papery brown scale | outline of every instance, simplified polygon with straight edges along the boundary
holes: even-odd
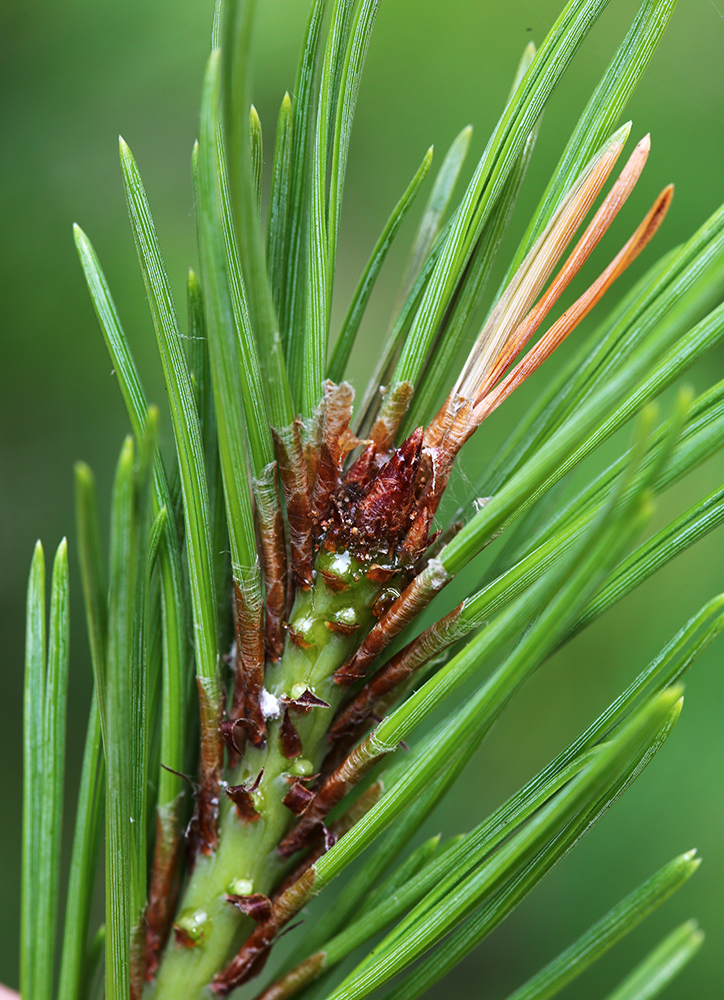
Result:
[[[244,720],[239,718],[225,720],[220,724],[219,729],[221,735],[227,746],[229,753],[239,757],[243,754],[245,731],[243,724]],[[240,738],[236,736],[240,732]]]
[[[326,954],[322,952],[317,952],[306,959],[289,972],[275,981],[254,999],[257,1000],[287,1000],[298,992],[308,983],[317,978],[326,965]]]
[[[262,767],[249,787],[249,791],[253,793],[260,787],[264,774],[265,769]]]
[[[141,996],[144,991],[145,969],[146,935],[143,925],[140,921],[133,928],[130,935],[129,970],[130,985],[129,1000],[141,1000]]]
[[[285,708],[280,728],[279,737],[281,752],[286,759],[294,759],[302,754],[303,748],[301,739],[294,724],[291,719],[289,709]]]
[[[270,464],[259,478],[254,480],[253,489],[256,505],[260,547],[264,574],[265,596],[265,640],[267,656],[272,663],[280,658],[284,643],[283,625],[287,599],[287,563],[284,522],[281,510],[275,462]]]
[[[299,911],[309,899],[315,883],[315,870],[311,866],[290,886],[280,895],[273,900],[271,915],[269,919],[258,924],[250,936],[231,961],[212,981],[211,988],[217,995],[224,996],[258,974],[263,968],[272,944],[281,930]]]
[[[226,894],[226,900],[257,923],[268,920],[271,915],[272,907],[272,903],[269,897],[263,894],[258,893],[246,895]]]
[[[273,901],[279,898],[288,890],[315,864],[317,860],[325,854],[327,849],[324,834],[321,827],[316,827],[314,841],[309,844],[308,849],[299,863],[284,878],[277,887],[272,897]]]
[[[306,713],[314,708],[330,708],[329,703],[318,697],[308,688],[297,698],[293,698],[286,696],[281,697],[283,704],[300,712]]]
[[[429,454],[434,465],[434,480],[431,486],[437,497],[438,503],[448,483],[454,462],[460,450],[479,425],[475,418],[474,401],[469,399],[462,405],[450,396],[440,412],[431,423],[425,433],[425,450]],[[451,408],[444,412],[447,407]]]
[[[147,907],[145,917],[145,951],[144,974],[146,982],[151,982],[155,977],[159,964],[160,955],[170,932],[180,885],[180,859],[182,839],[174,809],[171,817],[165,823],[160,814],[157,814],[153,867]]]
[[[338,386],[329,381],[325,383],[325,394],[321,410],[323,415],[319,456],[312,495],[312,519],[316,538],[321,534],[321,523],[328,512],[331,495],[340,487],[344,460],[349,452],[363,442],[359,441],[349,427],[354,397],[353,388],[346,382]]]
[[[330,497],[341,487],[341,469],[334,459],[328,445],[324,441],[321,447],[319,464],[312,501],[311,515],[313,536],[316,542],[324,531],[323,523],[329,512]]]
[[[292,570],[295,585],[302,589],[308,589],[312,583],[312,534],[311,501],[307,467],[301,443],[302,422],[298,417],[292,425],[283,432],[273,430],[273,435],[277,454],[279,471],[282,482],[286,502]]]
[[[364,496],[360,499],[354,514],[354,526],[363,545],[374,546],[380,551],[396,548],[403,539],[409,526],[409,518],[415,502],[416,477],[419,470],[423,436],[423,428],[418,428],[401,446],[370,483]]]
[[[448,435],[454,423],[467,423],[473,405],[471,400],[467,400],[459,396],[453,389],[441,408],[426,428],[424,443],[426,449],[432,451],[440,447]]]
[[[330,812],[344,797],[369,771],[379,758],[373,758],[355,749],[348,756],[342,764],[329,776],[316,793],[312,802],[301,819],[279,845],[278,852],[283,857],[288,857],[307,845],[316,828],[321,826],[324,819]]]
[[[416,515],[414,520],[406,535],[400,551],[400,560],[405,564],[410,565],[417,561],[427,548],[429,543],[431,529],[434,519],[434,510],[425,505]]]
[[[302,859],[281,882],[273,895],[273,900],[280,898],[283,894],[299,881],[302,876],[330,849],[330,836],[335,843],[342,834],[332,831],[320,824],[313,831]]]
[[[370,436],[380,452],[386,452],[392,445],[401,422],[407,410],[415,388],[410,381],[406,381],[397,384],[385,392],[383,405],[379,416],[373,425]]]
[[[401,631],[413,621],[447,583],[451,579],[439,570],[430,574],[431,563],[427,569],[413,579],[403,592],[393,603],[383,616],[373,627],[355,654],[340,668],[333,675],[335,682],[347,686],[366,675],[372,662]]]
[[[432,452],[430,456],[433,468],[425,503],[429,510],[435,513],[444,492],[447,487],[461,444],[459,440],[455,435],[454,428],[459,425],[454,425],[451,435],[445,439],[441,445]],[[463,440],[467,440],[466,434]]]
[[[261,608],[255,609],[250,608],[238,583],[234,580],[236,658],[234,684],[234,691],[231,714],[233,718],[243,718],[252,742],[257,748],[263,746],[266,740],[266,723],[261,708],[261,697],[264,684],[265,651],[263,634],[261,626]]]
[[[334,673],[333,677],[336,683],[341,685],[348,686],[365,678],[367,671],[366,663],[362,661],[358,664],[355,654]]]
[[[223,762],[223,743],[220,732],[220,727],[222,707],[220,701],[216,704],[211,703],[201,679],[197,677],[197,685],[199,694],[201,727],[201,743],[200,782],[196,798],[196,807],[194,821],[192,825],[196,841],[194,849],[206,854],[211,854],[218,844],[218,820],[219,800]]]
[[[378,723],[379,719],[370,713],[359,725],[348,733],[342,734],[335,738],[320,767],[319,783],[320,787],[347,758],[357,744],[365,737],[372,727]]]
[[[331,743],[354,736],[361,725],[377,712],[380,700],[410,677],[434,655],[454,642],[459,633],[455,628],[465,603],[461,602],[457,607],[411,642],[376,672],[356,695],[341,710],[327,733],[327,739]]]
[[[428,533],[425,548],[419,553],[411,571],[414,576],[421,572],[429,558],[437,556],[449,539],[455,535],[461,528],[463,522],[457,522],[453,525],[449,527],[453,530],[444,532],[440,529],[430,533],[429,529],[432,525],[428,525]],[[446,536],[444,540],[441,539],[444,534]]]
[[[379,458],[378,451],[374,443],[370,443],[347,471],[344,477],[344,481],[345,485],[355,485],[361,487],[367,486],[377,473],[379,468],[378,459]]]
[[[347,833],[380,800],[384,791],[384,786],[382,780],[378,780],[368,787],[328,829],[334,836],[335,842]]]
[[[265,541],[262,532],[262,548],[265,566],[265,635],[267,655],[271,662],[277,662],[282,654],[284,642],[283,624],[286,610],[287,594],[287,579],[286,556],[284,537],[284,523],[282,513],[278,510],[275,516],[273,533],[269,540],[268,550],[265,550]]]
[[[238,817],[244,823],[255,822],[261,818],[260,814],[257,810],[250,789],[244,784],[233,786],[230,785],[225,788],[226,793],[235,806]]]
[[[336,463],[341,466],[349,452],[365,442],[358,439],[350,427],[353,409],[354,391],[350,383],[344,382],[337,386],[330,382],[325,412],[325,419],[323,437]]]
[[[284,798],[282,803],[296,816],[301,816],[306,810],[314,797],[314,792],[304,787],[302,783],[297,780],[292,786]]]
[[[319,468],[324,423],[325,397],[323,397],[319,404],[315,409],[304,436],[303,453],[307,472],[308,486],[310,497],[313,493]]]
[[[261,974],[266,964],[274,939],[273,937],[268,943],[255,943],[249,944],[245,951],[242,959],[237,956],[211,983],[211,990],[218,996],[226,996],[245,982]]]

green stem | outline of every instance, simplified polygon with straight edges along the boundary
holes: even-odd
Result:
[[[317,556],[314,586],[297,594],[289,624],[289,636],[280,663],[267,669],[265,698],[268,729],[268,742],[260,750],[249,746],[243,759],[227,776],[229,786],[251,781],[263,770],[263,775],[252,796],[258,819],[243,821],[227,795],[220,805],[218,848],[212,855],[199,855],[182,897],[174,926],[185,933],[173,935],[166,947],[155,984],[146,993],[155,1000],[209,1000],[209,983],[235,953],[253,926],[225,896],[271,892],[288,867],[276,850],[295,817],[283,802],[293,779],[317,773],[328,748],[325,736],[346,689],[334,682],[333,673],[350,657],[375,620],[371,610],[383,587],[365,576],[365,566],[349,554],[324,552]],[[302,749],[292,760],[285,756],[280,733],[285,712],[284,701],[299,699],[307,689],[330,706],[303,711],[290,707],[289,716],[299,736]]]

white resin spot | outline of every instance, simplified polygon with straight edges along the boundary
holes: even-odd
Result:
[[[280,701],[265,688],[263,688],[261,693],[260,702],[260,708],[265,719],[278,718],[281,712],[281,706]]]

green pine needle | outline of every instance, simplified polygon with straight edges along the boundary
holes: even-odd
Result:
[[[365,310],[388,251],[404,219],[415,200],[418,192],[428,173],[432,160],[432,147],[426,154],[421,164],[404,193],[394,208],[372,252],[354,293],[330,360],[326,377],[338,383],[343,379]]]
[[[67,544],[63,539],[55,556],[51,581],[50,620],[46,626],[45,605],[45,571],[43,551],[39,542],[36,546],[28,586],[26,640],[23,845],[22,875],[23,887],[21,974],[21,990],[25,996],[44,1000],[52,998],[56,947],[65,756],[66,709],[69,663],[69,609]]]
[[[702,945],[704,938],[695,921],[689,921],[672,932],[631,974],[606,1000],[648,1000],[658,995],[693,957]]]
[[[621,938],[629,932],[683,884],[699,868],[700,860],[695,857],[695,850],[675,859],[659,871],[618,904],[564,952],[526,984],[510,996],[507,1000],[548,1000],[584,971]]]

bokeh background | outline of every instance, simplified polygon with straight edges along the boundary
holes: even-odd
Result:
[[[73,596],[72,684],[69,724],[68,815],[72,809],[89,693],[89,659],[84,635],[73,526],[72,464],[79,457],[91,463],[106,508],[113,465],[126,427],[125,417],[72,245],[71,222],[78,221],[89,233],[103,262],[152,400],[164,401],[151,327],[126,219],[115,140],[120,130],[134,151],[145,179],[173,283],[181,302],[186,270],[196,260],[190,166],[201,80],[210,37],[212,0],[6,0],[0,7],[2,157],[0,163],[2,226],[0,390],[0,714],[0,981],[17,985],[21,792],[21,716],[24,587],[32,546],[39,535],[50,554],[64,533],[70,537]],[[721,998],[724,982],[724,735],[724,646],[720,643],[699,660],[687,683],[686,709],[671,741],[639,782],[488,942],[430,996],[502,998],[662,863],[694,846],[705,862],[691,883],[570,990],[569,996],[600,997],[668,930],[693,915],[707,932],[707,946],[665,996]],[[367,64],[353,137],[341,237],[338,315],[385,219],[431,141],[440,155],[464,124],[475,126],[472,154],[479,155],[503,104],[519,54],[528,40],[540,41],[559,10],[559,0],[383,0]],[[719,531],[653,579],[545,666],[517,699],[429,830],[450,833],[469,828],[587,724],[707,598],[724,588],[723,534]],[[675,203],[655,246],[658,254],[684,240],[724,199],[724,7],[721,0],[683,0],[630,109],[636,139],[650,129],[654,146],[646,173],[605,247],[614,252],[664,183],[676,181]],[[566,137],[634,14],[635,0],[613,0],[546,110],[534,158],[506,249],[511,250],[559,155]],[[256,52],[254,98],[266,130],[268,169],[277,107],[292,79],[307,0],[266,0],[261,6]],[[398,249],[382,277],[352,369],[359,382],[372,363],[405,255]],[[653,528],[722,482],[724,462],[719,456],[661,499]],[[464,464],[469,480],[526,404],[524,391],[489,422]],[[724,375],[724,354],[720,348],[692,371],[688,380],[699,392]],[[652,250],[614,293],[614,297],[653,260]]]

